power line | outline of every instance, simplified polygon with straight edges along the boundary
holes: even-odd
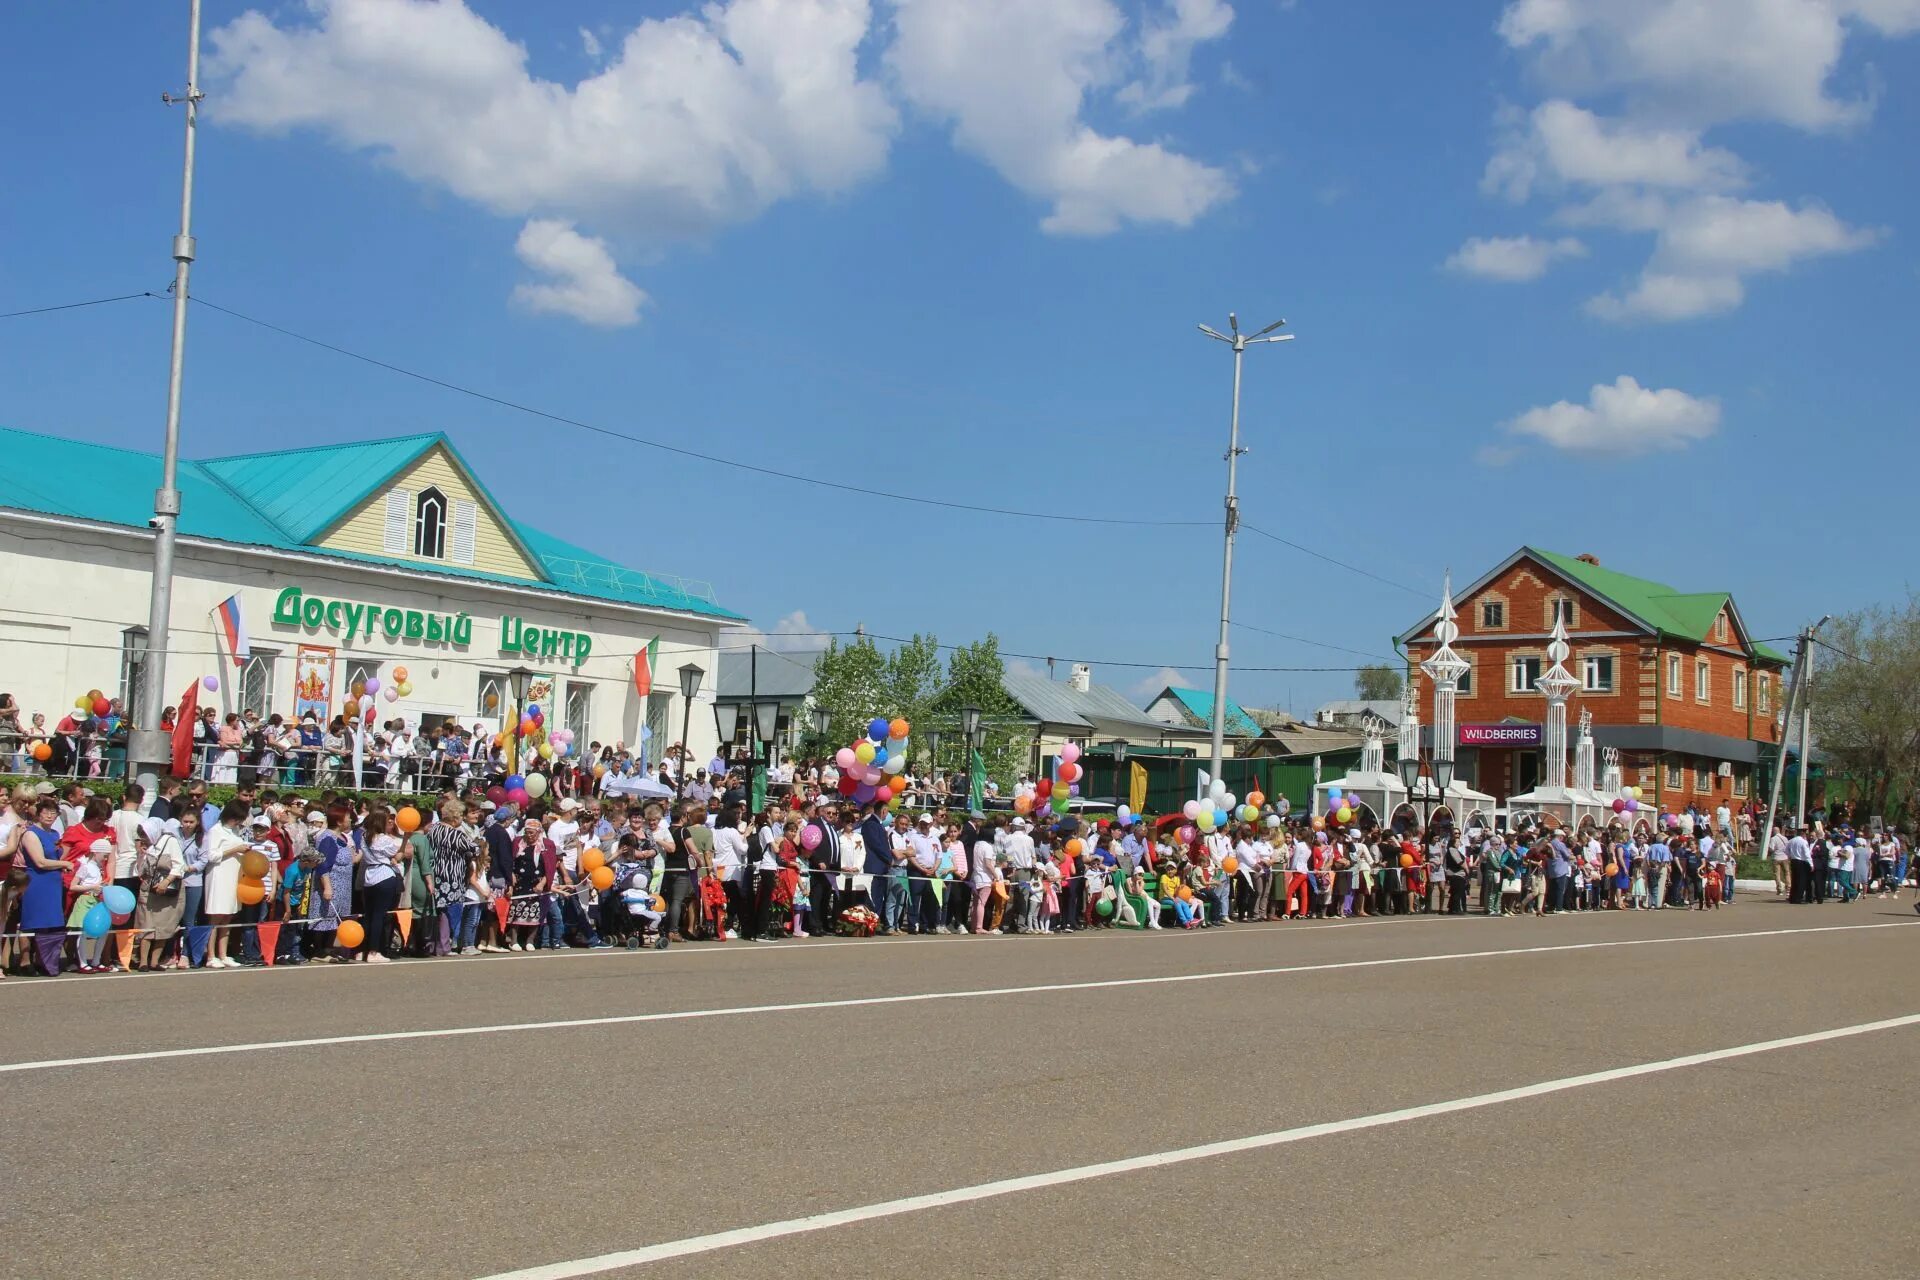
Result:
[[[1362,657],[1378,658],[1391,663],[1401,661],[1373,651],[1364,651],[1341,646],[1263,628],[1235,620],[1232,624],[1234,627],[1294,642]]]
[[[1434,593],[1418,589],[1332,557],[1249,524],[1244,523],[1240,526],[1248,531],[1327,563],[1425,599],[1431,598]]]
[[[1148,527],[1211,527],[1213,521],[1158,521],[1026,511],[937,499],[881,490],[762,466],[683,447],[609,428],[498,396],[349,349],[246,314],[196,295],[192,302],[297,341],[461,395],[538,418],[686,458],[782,480],[797,482],[854,494],[940,508],[1030,520],[1099,525],[1124,525]]]
[[[159,298],[163,296],[147,291],[84,301],[18,310],[0,314],[0,319],[8,319],[92,307],[121,301],[144,298]]]

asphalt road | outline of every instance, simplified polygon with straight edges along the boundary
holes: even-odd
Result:
[[[0,1082],[10,1175],[0,1206],[0,1275],[485,1277],[529,1268],[534,1276],[1118,1275],[1499,1276],[1911,1276],[1920,1271],[1909,1209],[1915,1145],[1903,1105],[1920,1045],[1919,922],[1907,901],[1791,908],[1755,897],[1718,913],[1599,914],[1541,921],[1429,918],[1138,935],[720,945],[364,966],[0,983]]]

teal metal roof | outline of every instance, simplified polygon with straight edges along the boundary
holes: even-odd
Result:
[[[178,530],[180,535],[524,587],[527,581],[460,566],[339,551],[308,543],[435,444],[447,444],[443,435],[432,433],[379,441],[196,461],[180,460],[176,475],[183,502]],[[0,426],[0,455],[10,472],[0,506],[127,527],[145,528],[162,469],[157,455]],[[547,580],[538,586],[569,596],[682,611],[733,621],[744,618],[680,582],[627,568],[511,519],[482,485],[479,492],[519,538]]]
[[[1163,694],[1173,696],[1198,725],[1211,727],[1215,700],[1211,692],[1187,688],[1168,686]],[[1258,737],[1262,731],[1257,722],[1237,703],[1228,698],[1223,719],[1225,732],[1231,736]]]
[[[227,486],[296,542],[305,543],[320,535],[379,489],[389,479],[437,444],[447,443],[440,433],[427,433],[385,440],[348,443],[210,459],[197,465]]]

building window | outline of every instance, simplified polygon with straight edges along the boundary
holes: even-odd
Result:
[[[1534,691],[1541,672],[1541,659],[1536,656],[1527,656],[1515,655],[1511,662],[1511,692],[1522,693]]]
[[[1614,658],[1610,655],[1595,655],[1584,658],[1582,666],[1582,691],[1603,693],[1612,692],[1614,688]]]
[[[447,499],[437,488],[429,487],[417,495],[415,507],[414,554],[422,558],[444,559],[448,510]]]
[[[1502,630],[1505,626],[1505,602],[1496,600],[1487,600],[1480,604],[1480,630]]]
[[[1565,597],[1554,597],[1549,602],[1549,609],[1547,624],[1550,630],[1554,625],[1563,622],[1570,629],[1577,626],[1577,607],[1574,601]]]
[[[1745,709],[1747,703],[1748,681],[1748,672],[1744,669],[1736,669],[1733,673],[1732,694],[1733,704],[1736,709]]]
[[[1732,781],[1732,792],[1735,797],[1744,797],[1748,795],[1749,787],[1749,778],[1747,773],[1743,770],[1736,768]]]
[[[583,751],[591,741],[589,729],[593,688],[591,684],[570,681],[567,687],[564,715],[564,727],[574,735],[576,752]]]
[[[1757,710],[1763,714],[1771,712],[1771,679],[1768,674],[1761,672],[1758,678],[1757,685]]]
[[[1668,790],[1678,791],[1684,788],[1684,774],[1682,766],[1676,763],[1668,763],[1666,767],[1666,774],[1665,785]]]
[[[240,671],[238,709],[243,713],[251,712],[263,720],[270,715],[273,690],[274,655],[256,648]]]
[[[483,671],[479,673],[476,703],[476,714],[497,720],[503,713],[504,705],[510,690],[510,680],[506,672]]]
[[[124,717],[138,717],[144,680],[148,633],[145,627],[131,627],[122,632],[120,687],[120,703]]]
[[[1716,773],[1716,766],[1710,764],[1702,763],[1696,770],[1696,791],[1703,794],[1709,794],[1714,790]]]
[[[1724,613],[1717,617],[1715,627],[1715,636],[1718,641],[1725,642],[1728,637],[1728,622]]]
[[[1464,697],[1471,697],[1473,693],[1474,669],[1473,659],[1467,655],[1462,655],[1467,664],[1456,685],[1457,695]]]
[[[1696,691],[1695,696],[1697,701],[1704,703],[1710,701],[1710,663],[1704,658],[1696,661]]]
[[[1678,697],[1682,694],[1681,675],[1682,669],[1680,656],[1676,655],[1669,655],[1667,661],[1667,692],[1669,696]]]
[[[648,732],[647,737],[635,754],[656,768],[661,762],[664,752],[673,740],[671,712],[675,694],[655,691],[648,697],[646,728]]]

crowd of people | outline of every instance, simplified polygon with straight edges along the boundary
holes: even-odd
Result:
[[[517,806],[479,780],[394,804],[326,791],[316,800],[243,779],[225,804],[210,803],[207,779],[166,780],[152,797],[134,782],[113,802],[79,781],[19,785],[0,821],[2,968],[17,974],[234,967],[617,946],[660,948],[688,939],[777,941],[827,935],[1071,933],[1088,929],[1209,929],[1259,921],[1448,913],[1502,916],[1611,910],[1714,909],[1734,901],[1735,840],[1683,815],[1656,827],[1561,828],[1392,830],[1266,818],[1201,835],[1172,818],[1085,821],[849,802],[804,781],[750,813],[743,779],[721,763],[718,791],[698,769],[670,800],[551,793]],[[1814,825],[1771,834],[1776,893],[1798,904],[1898,892],[1917,871],[1904,835]]]

